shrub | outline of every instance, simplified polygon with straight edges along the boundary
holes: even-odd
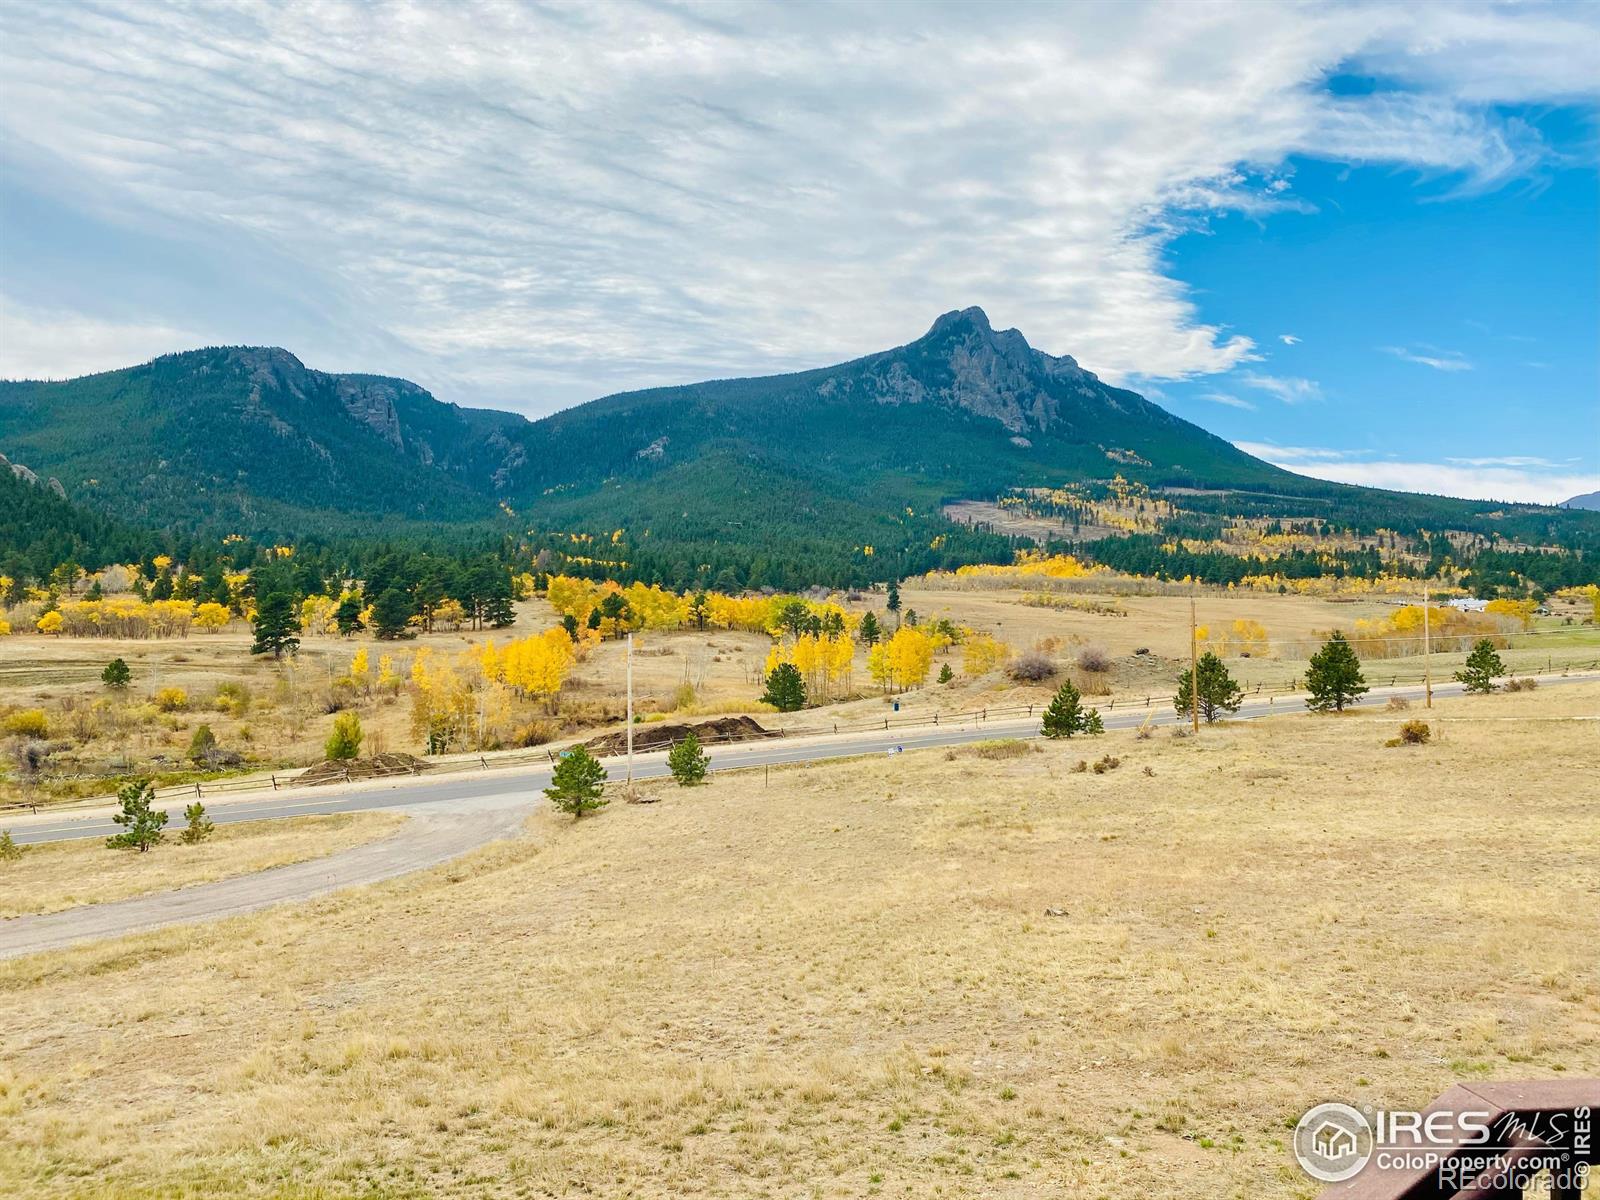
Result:
[[[0,862],[14,862],[20,859],[24,854],[26,847],[16,844],[9,830],[0,832]]]
[[[214,757],[217,747],[217,740],[209,724],[202,723],[195,730],[190,743],[187,757],[196,764],[209,763]]]
[[[182,687],[170,686],[158,690],[152,698],[155,707],[162,712],[173,712],[186,710],[189,705],[188,697],[186,692]]]
[[[1007,669],[1008,676],[1015,682],[1032,683],[1042,682],[1051,678],[1058,672],[1055,664],[1045,655],[1037,651],[1026,651],[1013,660]]]
[[[46,715],[42,709],[26,709],[13,712],[4,719],[3,726],[6,733],[31,738],[46,738],[49,733],[49,723]]]
[[[990,760],[998,760],[1024,756],[1030,753],[1033,749],[1028,742],[1021,739],[991,739],[972,743],[969,747],[970,752],[977,757]]]
[[[1091,770],[1096,774],[1103,774],[1120,766],[1121,762],[1120,758],[1107,754],[1093,764]]]
[[[695,734],[692,730],[685,735],[684,739],[673,746],[668,755],[668,763],[672,776],[680,786],[691,786],[705,782],[708,766],[708,758]]]
[[[1531,677],[1518,677],[1509,679],[1504,686],[1504,690],[1508,692],[1519,692],[1536,690],[1538,686],[1537,680]]]
[[[1081,670],[1092,673],[1103,673],[1110,672],[1113,668],[1113,658],[1103,646],[1091,645],[1081,649],[1077,657],[1077,665]]]
[[[1399,739],[1402,744],[1419,745],[1428,743],[1431,738],[1431,728],[1427,722],[1417,719],[1411,719],[1403,723],[1400,728]]]
[[[1388,699],[1386,707],[1388,711],[1394,712],[1405,711],[1409,710],[1411,706],[1409,701],[1405,697],[1397,696],[1392,696]]]
[[[252,697],[248,687],[240,683],[229,681],[219,685],[213,698],[213,707],[219,712],[236,717],[243,716],[250,708]]]
[[[345,711],[339,713],[334,720],[331,732],[325,743],[325,754],[328,759],[338,761],[354,760],[358,755],[363,738],[363,733],[359,715],[353,711]]]

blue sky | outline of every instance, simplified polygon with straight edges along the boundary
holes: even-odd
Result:
[[[22,0],[0,7],[0,376],[67,377],[205,343],[280,344],[318,368],[404,374],[449,400],[541,413],[624,388],[815,366],[910,341],[940,312],[979,303],[991,317],[1277,462],[1331,478],[1499,498],[1552,500],[1600,487],[1595,126],[1600,9],[1592,4],[1184,3],[1044,5],[671,3],[570,6],[399,1],[193,6]]]

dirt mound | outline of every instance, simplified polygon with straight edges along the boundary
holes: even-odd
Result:
[[[634,732],[634,748],[636,753],[668,749],[691,732],[705,745],[777,737],[780,733],[765,729],[749,716],[719,718],[693,724],[649,724],[636,726]],[[625,730],[593,739],[585,744],[590,751],[601,757],[625,753],[627,744]]]
[[[368,759],[341,760],[326,760],[309,768],[294,781],[299,785],[318,785],[391,776],[416,774],[430,769],[431,764],[414,756],[403,753],[383,753]]]

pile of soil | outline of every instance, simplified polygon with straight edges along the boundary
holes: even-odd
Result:
[[[431,764],[414,756],[403,753],[383,753],[368,759],[341,760],[326,760],[311,767],[295,779],[295,784],[316,785],[419,773],[431,769]]]
[[[635,726],[633,743],[636,753],[668,749],[692,731],[703,745],[751,740],[781,736],[779,732],[765,729],[749,716],[719,718],[693,724],[672,724],[658,723]],[[625,729],[585,742],[586,748],[600,757],[626,753],[627,737]]]

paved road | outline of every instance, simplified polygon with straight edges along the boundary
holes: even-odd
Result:
[[[0,922],[0,959],[166,925],[219,918],[398,876],[432,866],[515,832],[549,783],[549,766],[509,768],[470,778],[419,780],[359,791],[302,793],[215,806],[212,816],[219,823],[374,809],[405,811],[416,817],[400,833],[376,843],[310,862],[143,898]],[[713,771],[787,764],[946,746],[993,738],[1040,736],[1038,717],[890,730],[787,738],[712,748],[709,752]],[[39,818],[12,827],[16,842],[29,843],[106,836],[119,830],[105,815]],[[1104,715],[1106,729],[1133,729],[1148,719],[1163,727],[1179,723],[1169,708],[1115,710]],[[1233,719],[1251,719],[1306,711],[1304,698],[1283,698],[1248,702]],[[643,780],[668,774],[665,752],[636,755],[635,776]],[[1368,704],[1396,695],[1420,699],[1422,687],[1376,688]],[[1541,687],[1595,680],[1592,674],[1541,680]],[[1435,696],[1459,695],[1462,686],[1452,682],[1434,686]],[[608,759],[612,780],[623,777],[622,760]],[[171,810],[181,819],[181,804]]]

